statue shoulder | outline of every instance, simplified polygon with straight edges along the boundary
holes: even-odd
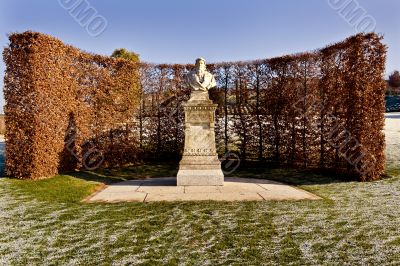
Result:
[[[191,78],[195,77],[196,76],[196,72],[192,70],[193,71],[189,71],[186,75],[186,77]]]
[[[214,81],[215,80],[215,76],[210,72],[207,71],[206,75],[207,77],[207,79]]]
[[[207,79],[211,79],[215,77],[214,76],[211,72],[207,71],[205,74],[205,75]]]

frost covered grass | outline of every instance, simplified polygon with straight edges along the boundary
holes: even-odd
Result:
[[[95,172],[81,172],[38,181],[22,181],[0,177],[0,265],[56,265],[60,264],[77,265],[128,265],[179,264],[186,265],[197,264],[206,265],[227,264],[316,265],[400,265],[400,160],[399,141],[400,123],[396,114],[395,120],[387,119],[386,129],[388,166],[384,180],[374,182],[344,182],[329,176],[286,169],[266,169],[241,167],[231,175],[237,176],[265,178],[288,182],[321,196],[323,200],[313,201],[207,202],[88,204],[80,202],[103,184],[134,178],[144,178],[176,175],[176,164],[152,164]]]
[[[400,258],[400,169],[390,168],[384,180],[369,183],[341,182],[328,177],[310,176],[306,184],[300,174],[278,168],[264,173],[264,177],[280,176],[301,187],[323,197],[321,201],[231,202],[141,203],[109,204],[86,204],[81,201],[107,179],[99,174],[97,182],[85,175],[66,175],[39,181],[23,181],[4,178],[0,180],[0,265],[17,264],[68,264],[72,265],[143,264],[260,264],[325,265],[360,264],[400,264]],[[258,171],[255,175],[263,174]]]

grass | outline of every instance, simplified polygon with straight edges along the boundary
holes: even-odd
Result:
[[[35,181],[31,180],[12,180],[11,186],[18,190],[26,195],[28,195],[34,199],[39,201],[50,202],[54,201],[68,203],[76,203],[81,201],[81,200],[94,192],[102,186],[101,183],[96,182],[92,181],[85,181],[72,176],[66,175],[60,175],[53,178]]]
[[[288,181],[323,197],[320,201],[221,202],[209,202],[86,204],[80,201],[103,184],[134,178],[149,178],[155,176],[172,176],[176,171],[176,164],[154,164],[119,169],[71,173],[46,180],[34,181],[23,181],[5,178],[0,179],[0,265],[24,265],[61,264],[84,265],[137,264],[142,265],[165,264],[173,265],[180,264],[190,265],[194,264],[215,265],[241,264],[318,265],[369,264],[394,265],[400,263],[400,207],[400,168],[393,166],[388,167],[385,179],[375,182],[346,182],[316,173],[274,168],[256,169],[248,166],[237,169],[233,175]]]
[[[169,177],[176,176],[178,170],[178,166],[176,162],[171,162],[167,163],[148,163],[137,165],[133,165],[121,168],[101,169],[94,171],[88,171],[72,172],[67,174],[84,180],[100,182],[107,184],[128,180],[135,179],[143,179],[157,177]]]

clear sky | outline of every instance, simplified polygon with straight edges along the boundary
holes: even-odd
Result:
[[[198,1],[188,0],[36,0],[0,0],[0,43],[3,48],[8,44],[7,34],[13,32],[22,32],[28,30],[41,32],[55,36],[64,42],[84,50],[109,56],[114,49],[123,47],[139,53],[142,61],[161,63],[188,63],[200,56],[211,62],[258,59],[311,50],[336,42],[356,33],[363,25],[356,22],[351,23],[332,7],[333,2],[338,7],[344,7],[343,1],[356,5],[364,12],[360,19],[367,18],[366,22],[376,20],[376,32],[384,34],[385,42],[389,46],[387,65],[387,74],[400,67],[400,0],[204,0]],[[99,33],[81,26],[71,14],[63,6],[78,1],[84,1],[92,6],[98,15],[102,16],[107,23],[105,30],[96,37],[90,36]],[[0,84],[2,88],[5,65],[1,61],[0,68]],[[0,112],[2,113],[4,102],[2,93],[0,99]]]

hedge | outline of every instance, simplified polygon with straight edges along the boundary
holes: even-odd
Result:
[[[62,171],[70,171],[84,167],[88,169],[130,161],[136,156],[137,144],[136,124],[133,115],[139,103],[140,88],[138,83],[139,73],[139,65],[123,60],[85,53],[50,36],[33,32],[26,32],[21,34],[10,34],[10,46],[4,50],[3,56],[6,66],[4,85],[6,125],[6,166],[7,174],[14,177],[34,179],[52,176]]]
[[[10,36],[10,46],[3,52],[7,67],[5,79],[7,174],[22,178],[36,178],[54,175],[60,171],[83,168],[86,158],[96,167],[107,167],[132,163],[148,157],[160,159],[181,158],[184,140],[182,103],[189,98],[190,92],[182,78],[194,65],[135,63],[85,53],[44,34],[27,32]],[[216,131],[218,153],[224,158],[233,154],[244,160],[256,160],[264,164],[275,164],[306,168],[318,168],[344,174],[363,181],[379,179],[384,170],[384,97],[385,85],[383,77],[386,57],[386,46],[382,44],[382,37],[372,33],[355,35],[341,42],[312,52],[254,61],[217,63],[208,64],[208,68],[216,77],[218,86],[209,92],[211,97],[218,105]],[[73,152],[66,148],[72,142]]]

